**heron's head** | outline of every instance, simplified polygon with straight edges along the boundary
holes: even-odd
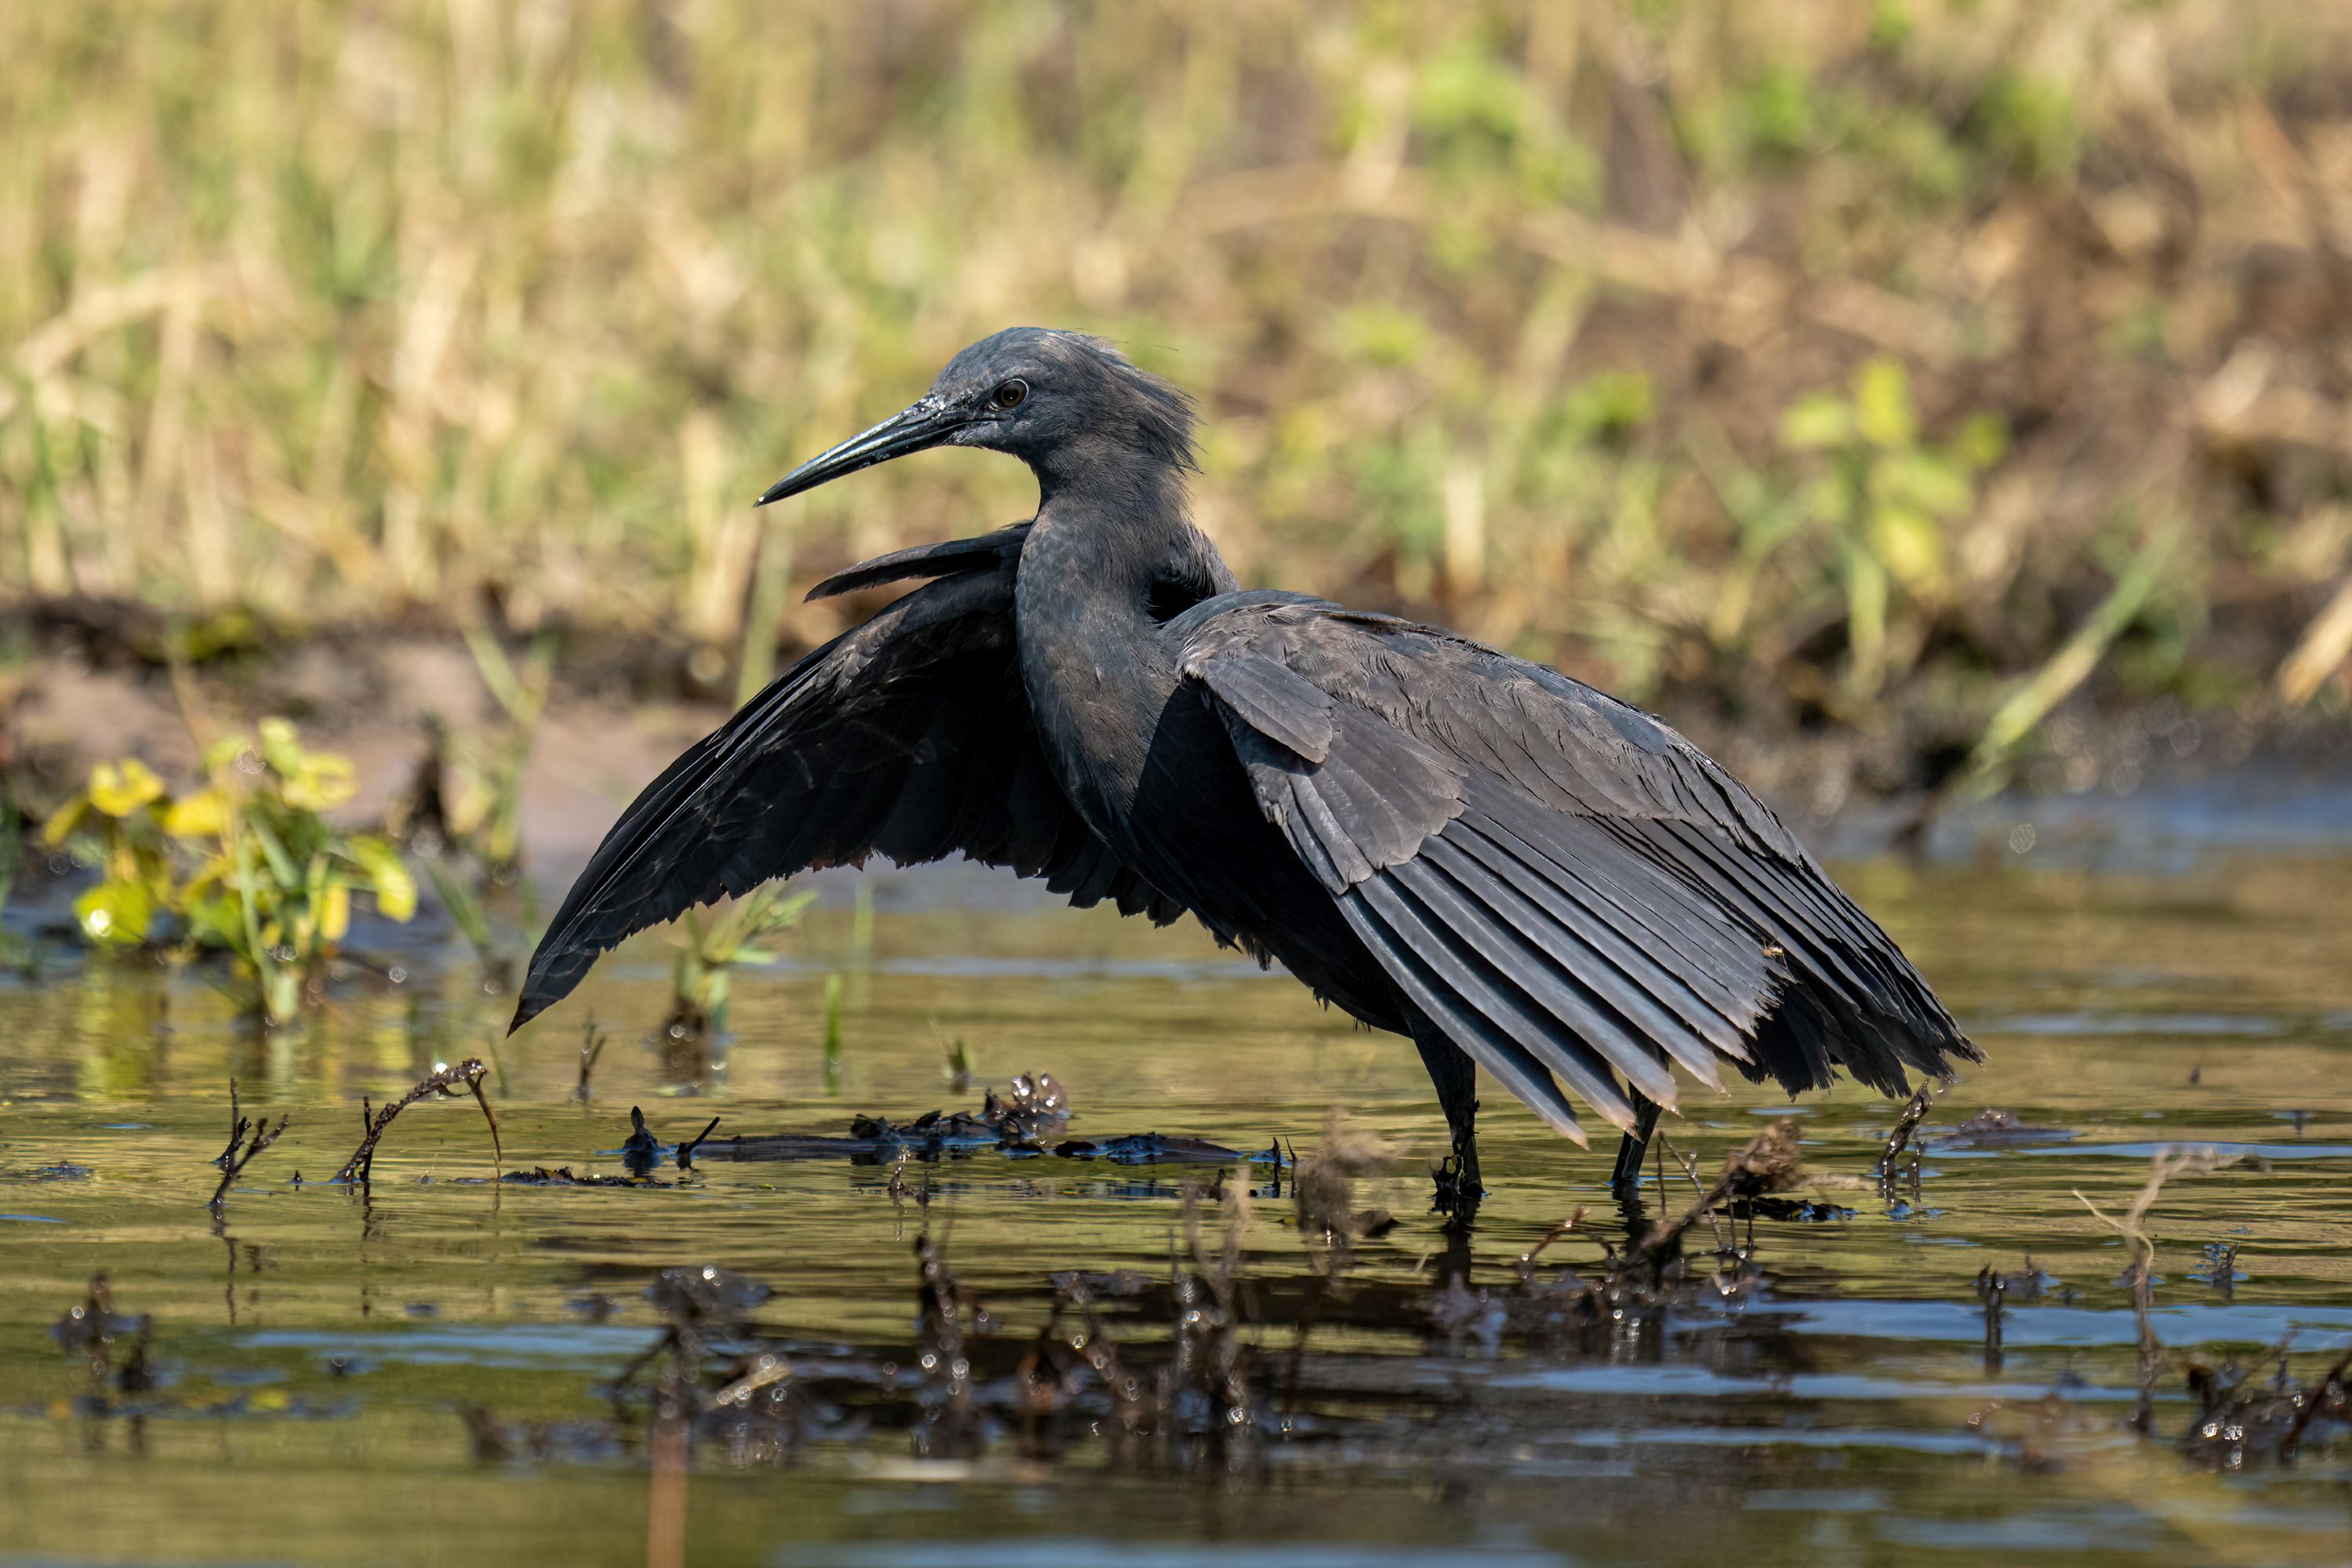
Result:
[[[1081,333],[1036,328],[1013,328],[975,342],[953,357],[928,393],[907,409],[806,462],[759,497],[762,506],[896,457],[943,445],[982,447],[1022,458],[1049,488],[1089,473],[1155,468],[1173,476],[1194,466],[1192,404],[1180,391],[1137,368],[1110,342]]]

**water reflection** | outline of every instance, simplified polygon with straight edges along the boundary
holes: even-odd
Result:
[[[1354,1029],[1192,936],[1060,911],[880,904],[862,972],[844,907],[820,910],[792,965],[739,979],[724,1072],[656,1038],[667,976],[657,939],[599,970],[572,1010],[509,1042],[467,953],[404,952],[409,984],[353,986],[307,1031],[257,1037],[194,973],[53,960],[45,984],[0,983],[0,1552],[347,1559],[393,1539],[432,1552],[605,1560],[643,1551],[649,1475],[667,1474],[696,1561],[1233,1561],[1234,1542],[1283,1560],[1534,1562],[1664,1557],[1864,1561],[2001,1542],[2032,1558],[2342,1562],[2352,1549],[2343,1441],[2221,1479],[2186,1457],[2192,1363],[2309,1382],[2351,1345],[2352,864],[2309,857],[2213,867],[2186,879],[1874,866],[1854,880],[1986,1044],[1991,1063],[1935,1108],[1891,1190],[1869,1179],[1895,1109],[1849,1089],[1804,1107],[1801,1153],[1815,1180],[1783,1207],[1694,1228],[1673,1290],[1593,1295],[1621,1255],[1694,1190],[1670,1161],[1633,1215],[1608,1205],[1605,1154],[1579,1153],[1509,1107],[1490,1108],[1489,1197],[1475,1234],[1448,1236],[1427,1206],[1441,1128],[1411,1049]],[[1036,1144],[736,1162],[715,1142],[786,1132],[848,1139],[854,1116],[981,1111],[941,1074],[943,1037],[965,1040],[981,1086],[1045,1068],[1070,1092],[1069,1129]],[[1349,1210],[1393,1216],[1332,1269],[1276,1164],[1118,1165],[1053,1152],[1152,1132],[1248,1153],[1317,1145],[1331,1105],[1402,1145],[1392,1170],[1357,1182]],[[494,1043],[506,1169],[618,1177],[634,1104],[658,1144],[651,1182],[606,1186],[499,1182],[472,1106],[425,1100],[394,1125],[365,1189],[324,1184],[359,1139],[359,1106]],[[2158,1201],[2154,1333],[2167,1359],[2149,1438],[2131,1430],[2143,1350],[2119,1240],[2074,1194],[2122,1214],[2160,1150],[2187,1143],[2242,1155],[2238,1165],[2169,1186]],[[691,1263],[765,1281],[775,1296],[709,1334],[691,1375],[649,1362],[616,1415],[614,1386],[671,1324],[643,1292],[657,1269]],[[104,1269],[120,1310],[152,1315],[153,1388],[100,1390],[45,1331]],[[1783,1107],[1757,1092],[1692,1103],[1675,1138],[1705,1179]],[[290,1131],[207,1215],[232,1074]],[[774,1366],[789,1366],[692,1438],[685,1469],[659,1469],[662,1423]],[[823,975],[846,973],[838,1082],[822,1068]],[[1114,1348],[1139,1387],[1124,1405],[1071,1335]],[[579,1022],[592,1012],[611,1038],[582,1100]],[[712,1113],[723,1121],[688,1173],[670,1162]],[[1524,1271],[1519,1261],[1582,1205],[1591,1212]],[[955,1289],[921,1285],[926,1237]],[[1208,1436],[1238,1406],[1248,1440]]]

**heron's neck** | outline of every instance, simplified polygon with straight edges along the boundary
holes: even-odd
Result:
[[[1213,562],[1215,554],[1188,519],[1182,486],[1176,474],[1161,467],[1140,465],[1097,467],[1077,480],[1058,481],[1041,471],[1041,504],[1023,556],[1023,586],[1041,590],[1036,597],[1022,593],[1024,609],[1053,607],[1066,615],[1082,613],[1100,632],[1106,620],[1125,620],[1139,629],[1155,626],[1149,609],[1152,587],[1168,576],[1173,565],[1204,556]]]
[[[1184,514],[1180,489],[1171,475],[1157,486],[1061,486],[1047,492],[1024,545],[1015,580],[1016,626],[1022,678],[1049,764],[1081,816],[1114,845],[1120,845],[1129,806],[1136,795],[1157,717],[1178,688],[1176,651],[1155,614],[1154,589],[1185,563],[1213,579],[1227,574]]]

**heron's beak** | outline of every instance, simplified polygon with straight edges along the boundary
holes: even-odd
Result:
[[[940,445],[970,422],[968,417],[931,397],[924,398],[899,414],[810,459],[762,493],[756,503],[761,506],[811,490],[834,479],[896,458]]]

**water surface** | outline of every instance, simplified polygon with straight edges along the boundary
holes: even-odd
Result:
[[[2189,1358],[2313,1380],[2352,1340],[2352,863],[2336,850],[2204,863],[2184,875],[1871,863],[1841,869],[1936,982],[1991,1058],[1936,1107],[1916,1175],[1886,1196],[1867,1183],[1892,1108],[1854,1089],[1801,1102],[1807,1217],[1732,1224],[1722,1286],[1572,1335],[1542,1327],[1515,1260],[1581,1204],[1604,1237],[1626,1231],[1601,1188],[1610,1150],[1577,1151],[1496,1094],[1483,1132],[1490,1196],[1466,1245],[1444,1234],[1424,1173],[1442,1127],[1414,1056],[1188,932],[1048,908],[969,871],[880,875],[869,948],[845,898],[829,894],[782,963],[737,983],[734,1039],[707,1062],[645,1039],[664,1011],[669,950],[656,933],[608,960],[570,1004],[498,1049],[492,1083],[508,1165],[616,1174],[632,1103],[660,1134],[846,1131],[852,1115],[976,1107],[942,1072],[948,1043],[964,1041],[984,1084],[1049,1070],[1073,1099],[1072,1140],[1157,1131],[1248,1151],[1315,1147],[1335,1106],[1397,1146],[1395,1168],[1359,1183],[1353,1201],[1396,1216],[1336,1283],[1301,1237],[1285,1173],[1260,1163],[1224,1178],[1253,1192],[1240,1248],[1248,1430],[1123,1440],[1085,1415],[1024,1422],[994,1406],[1055,1311],[1057,1271],[1090,1279],[1122,1355],[1147,1373],[1171,1353],[1171,1274],[1192,1271],[1181,1193],[1218,1170],[982,1153],[933,1164],[714,1162],[630,1188],[499,1184],[470,1101],[427,1101],[394,1124],[364,1194],[326,1183],[358,1138],[361,1096],[395,1095],[436,1063],[488,1051],[509,1004],[432,932],[381,933],[402,983],[353,979],[309,1028],[256,1037],[197,972],[89,960],[52,943],[38,975],[0,984],[0,1554],[25,1560],[632,1562],[656,1560],[856,1564],[1785,1562],[2327,1563],[2352,1560],[2352,1446],[2338,1437],[2231,1472],[2184,1457]],[[659,1268],[708,1263],[772,1287],[751,1323],[810,1393],[803,1426],[776,1442],[694,1444],[682,1484],[651,1460],[645,1395],[609,1392],[663,1325],[642,1291]],[[2217,1145],[2239,1163],[2171,1185],[2157,1203],[2154,1331],[2167,1352],[2147,1432],[2134,1427],[2142,1360],[2120,1239],[2082,1201],[2121,1215],[2164,1148]],[[918,1315],[917,1240],[927,1235],[988,1323],[967,1345],[979,1429],[943,1441]],[[121,1312],[151,1314],[152,1391],[100,1384],[49,1331],[102,1270]],[[1695,1090],[1671,1136],[1706,1175],[1788,1106],[1745,1085],[1720,1100]],[[231,1079],[292,1128],[209,1215]],[[583,1018],[611,1031],[587,1104],[572,1099]],[[824,975],[843,974],[843,1051],[829,1071],[822,1047]],[[1991,1107],[2038,1134],[1941,1142]],[[1543,1256],[1590,1275],[1599,1248],[1578,1237]],[[1979,1281],[2009,1278],[1994,1349]]]

